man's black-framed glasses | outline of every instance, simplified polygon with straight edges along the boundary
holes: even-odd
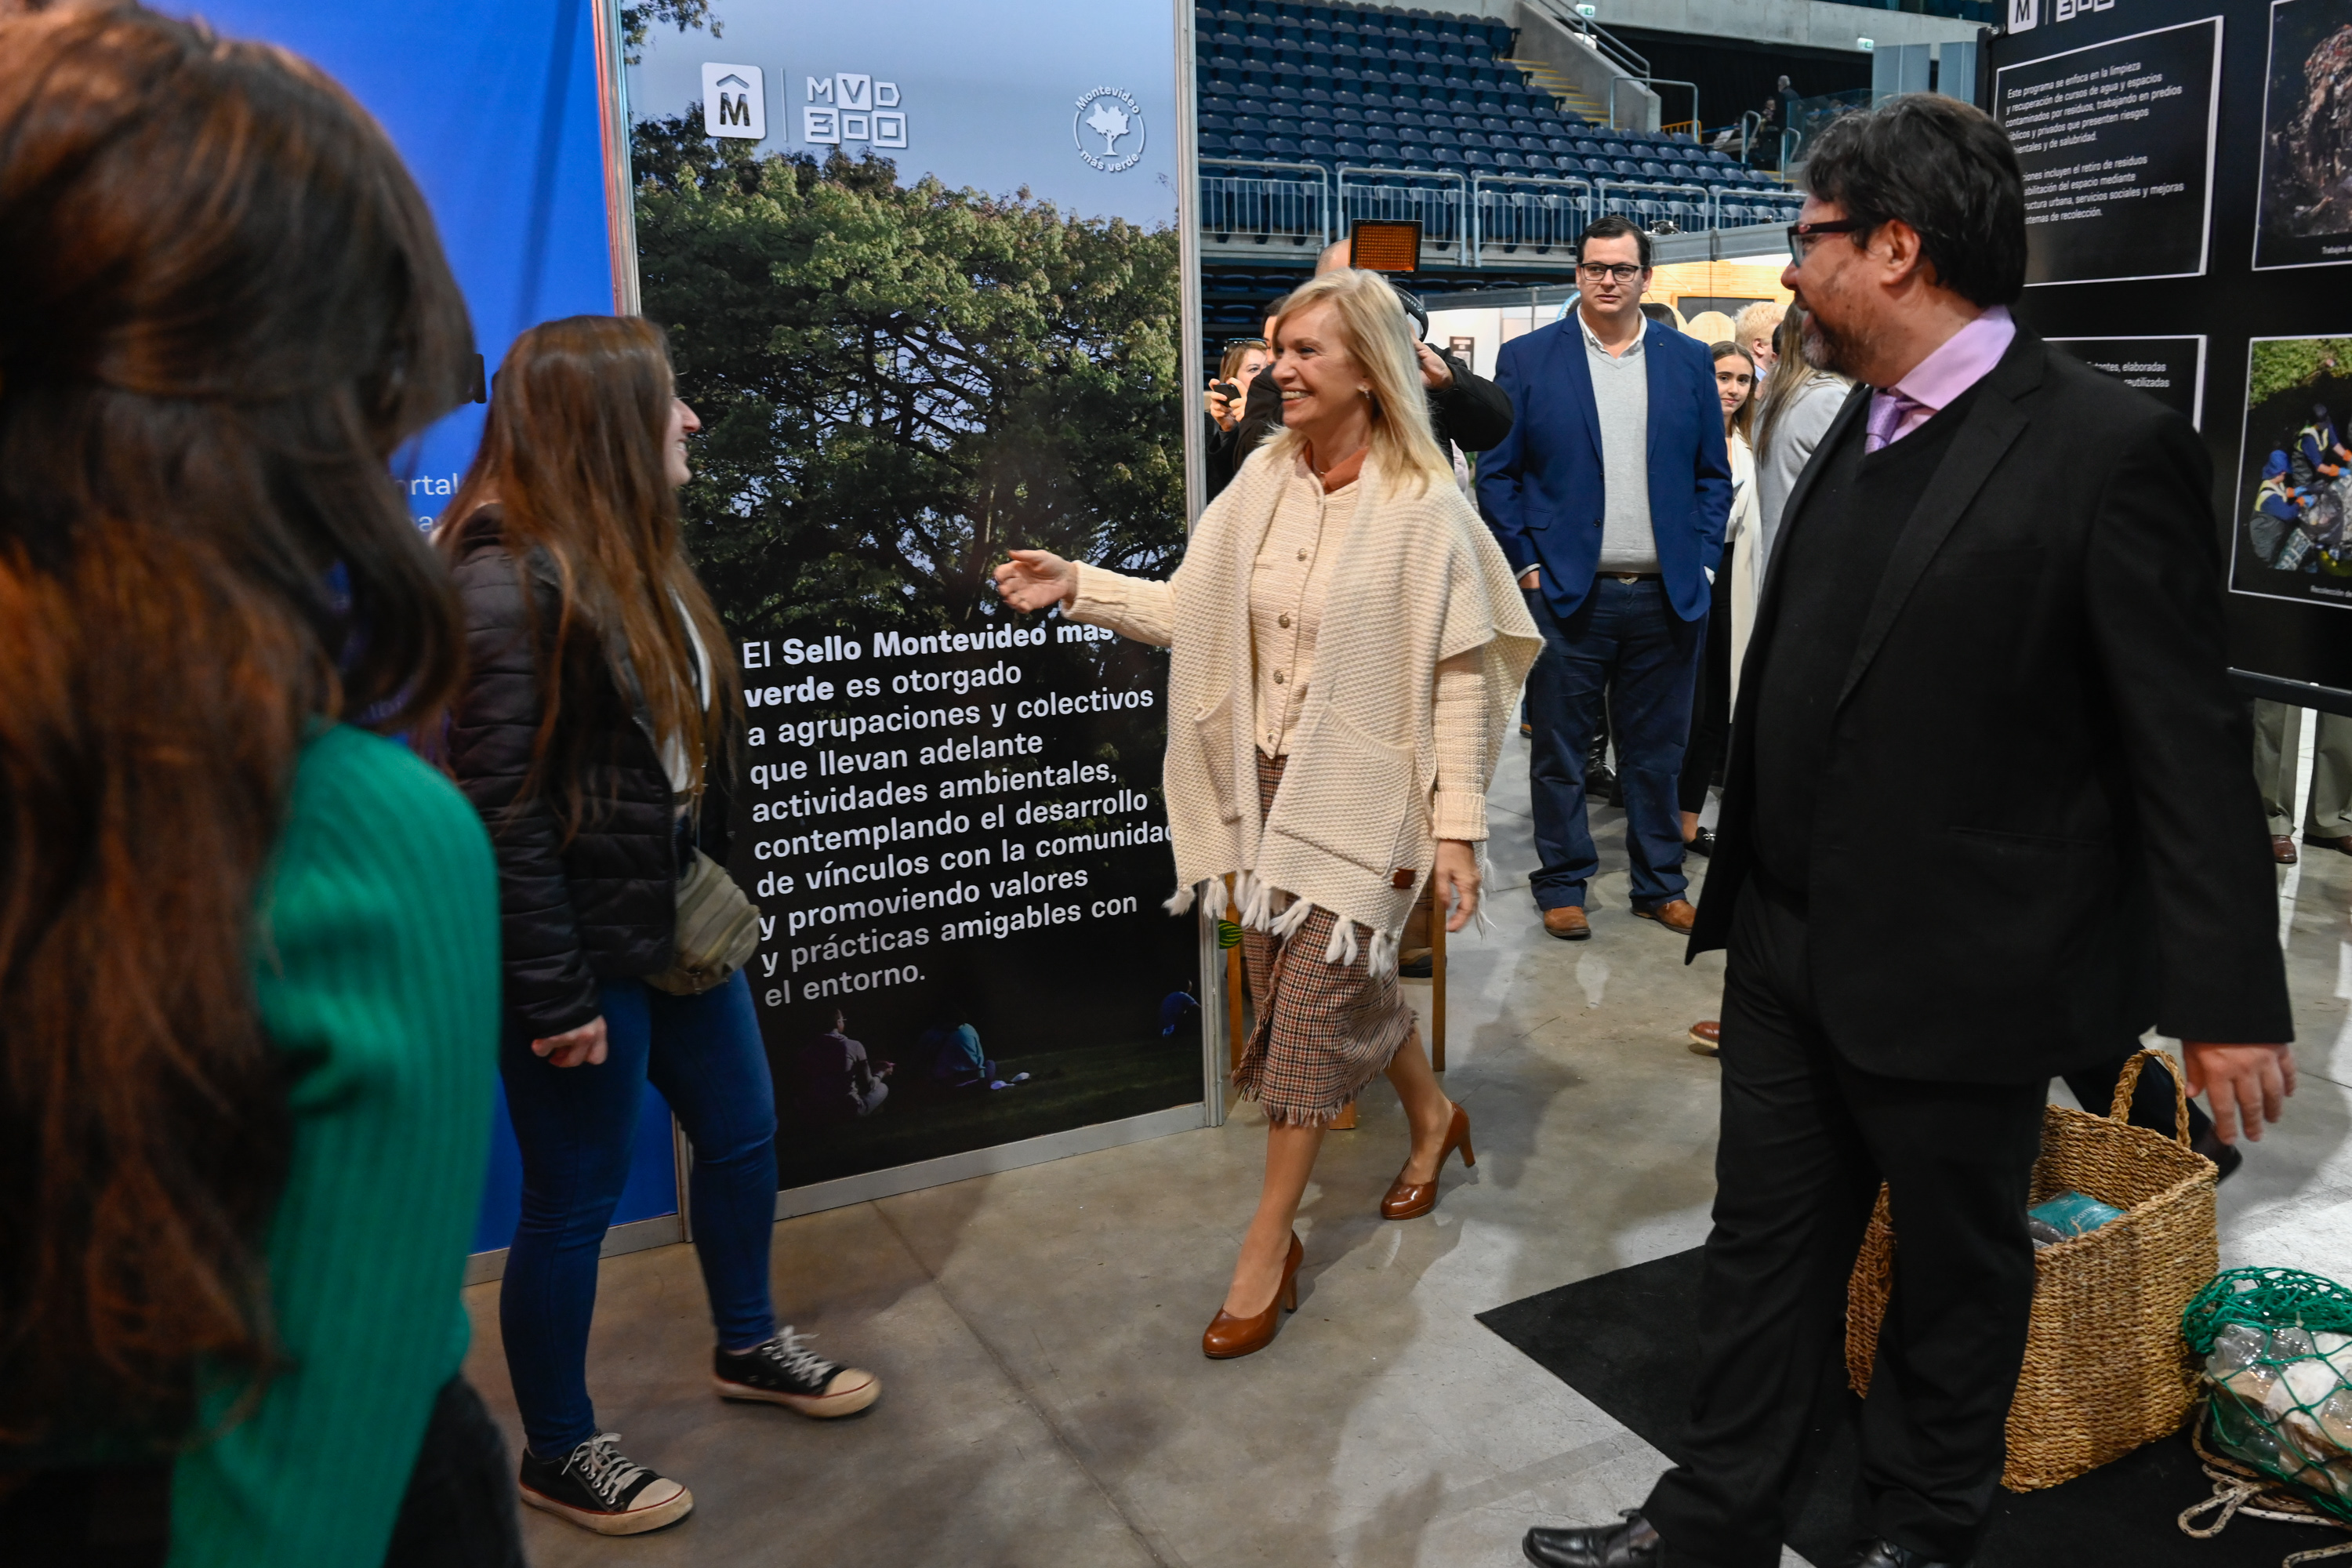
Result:
[[[1612,278],[1620,285],[1631,283],[1647,269],[1635,264],[1591,262],[1579,264],[1578,270],[1579,274],[1595,283]]]
[[[1850,217],[1806,223],[1802,222],[1788,226],[1787,234],[1790,254],[1801,264],[1808,255],[1817,238],[1830,235],[1868,230],[1874,226],[1864,220]]]

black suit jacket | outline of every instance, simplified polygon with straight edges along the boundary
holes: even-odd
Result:
[[[1835,1047],[1864,1069],[1906,1079],[2019,1083],[2117,1056],[2152,1025],[2173,1037],[2222,1042],[2280,1042],[2292,1038],[2264,818],[2251,773],[2247,711],[2226,684],[2210,461],[2190,426],[2150,398],[2085,367],[2023,331],[1982,384],[1934,479],[1900,531],[1843,685],[1813,829],[1809,942],[1818,1016]],[[1689,952],[1723,947],[1752,861],[1753,728],[1791,551],[1775,547],[1742,675],[1722,817]],[[1811,486],[1840,442],[1865,418],[1871,389],[1857,386],[1790,496],[1781,539],[1801,535]]]

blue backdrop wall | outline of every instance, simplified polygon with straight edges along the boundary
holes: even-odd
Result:
[[[588,0],[206,0],[199,7],[166,3],[165,8],[202,16],[224,35],[270,40],[313,60],[336,78],[383,124],[423,189],[470,310],[478,348],[493,369],[516,334],[542,319],[613,310],[592,7]],[[481,431],[482,408],[462,407],[419,438],[395,463],[421,526],[433,521],[470,458]],[[667,1107],[648,1089],[632,1173],[616,1223],[677,1212]],[[517,1215],[520,1165],[501,1100],[476,1249],[506,1247]]]

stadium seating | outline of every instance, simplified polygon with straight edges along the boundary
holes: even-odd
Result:
[[[1429,238],[1452,240],[1467,224],[1486,263],[1517,252],[1554,253],[1600,210],[1622,211],[1656,230],[1787,221],[1798,205],[1783,184],[1717,152],[1664,135],[1597,126],[1563,109],[1509,62],[1514,30],[1490,18],[1411,10],[1278,0],[1204,0],[1196,9],[1199,149],[1204,163],[1204,227],[1223,232],[1283,224],[1283,171],[1230,164],[1293,164],[1290,183],[1339,180],[1363,191],[1361,210],[1351,194],[1346,216],[1420,216]]]

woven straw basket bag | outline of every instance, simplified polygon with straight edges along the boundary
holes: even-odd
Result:
[[[2023,1366],[2007,1420],[2004,1488],[2020,1493],[2059,1485],[2180,1428],[2197,1391],[2197,1372],[2180,1340],[2181,1311],[2219,1269],[2214,1164],[2189,1149],[2187,1093],[2178,1066],[2163,1052],[2144,1049],[2124,1068],[2107,1117],[2053,1105],[2046,1108],[2041,1153],[2032,1173],[2031,1205],[2074,1189],[2124,1211],[2121,1217],[2088,1234],[2038,1249],[2036,1289]],[[1891,1286],[1895,1240],[1884,1186],[1850,1281],[1846,1346],[1849,1383],[1857,1394],[1867,1391]],[[2140,1070],[2151,1059],[2171,1068],[2176,1094],[2176,1137],[2169,1139],[2126,1121]]]

